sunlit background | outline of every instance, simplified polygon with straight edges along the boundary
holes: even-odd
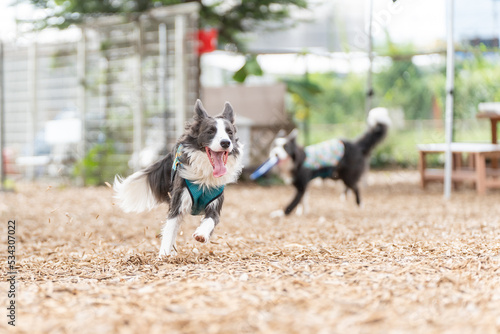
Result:
[[[29,177],[67,177],[73,180],[86,171],[85,183],[104,183],[118,170],[124,172],[139,168],[169,149],[190,115],[195,97],[201,97],[215,114],[224,100],[229,99],[237,106],[242,137],[248,144],[245,160],[247,166],[256,166],[264,159],[270,142],[278,129],[296,127],[301,130],[300,142],[307,145],[335,136],[351,138],[358,136],[364,128],[367,108],[381,106],[389,108],[395,124],[390,138],[372,155],[372,166],[382,168],[416,168],[418,158],[417,143],[444,142],[446,27],[446,1],[379,0],[327,1],[307,1],[307,9],[290,6],[288,17],[272,21],[242,20],[243,33],[234,34],[237,42],[227,42],[218,22],[200,19],[196,9],[189,9],[180,16],[163,8],[154,8],[139,19],[144,39],[140,54],[133,50],[138,33],[131,17],[120,19],[95,14],[82,25],[70,25],[64,29],[45,27],[41,25],[67,25],[62,18],[46,18],[58,11],[55,1],[47,1],[47,8],[36,8],[28,1],[5,1],[0,3],[0,34],[5,50],[5,81],[13,83],[5,86],[5,150],[8,156],[8,172]],[[456,76],[453,141],[489,142],[489,121],[476,118],[479,103],[498,101],[500,88],[496,78],[500,73],[498,49],[500,1],[484,0],[473,1],[456,0],[454,9]],[[65,137],[62,132],[47,138],[47,126],[61,119],[78,120],[73,124],[79,132],[73,138]],[[197,27],[216,35],[206,37],[210,47],[199,54],[195,49],[201,43],[195,36]],[[226,1],[216,7],[219,12],[230,11],[239,1]],[[374,55],[372,65],[369,58],[370,12]],[[86,166],[96,159],[100,159],[95,167]],[[217,3],[213,1],[202,1],[206,7]],[[372,100],[365,98],[372,89]]]

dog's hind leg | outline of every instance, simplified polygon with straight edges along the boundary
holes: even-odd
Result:
[[[310,210],[309,203],[309,191],[306,191],[303,196],[302,200],[297,207],[296,214],[299,216],[308,214]]]
[[[297,184],[299,185],[296,185],[297,191],[295,196],[291,203],[288,205],[284,212],[286,214],[284,215],[289,215],[297,206],[301,201],[306,191],[306,186],[301,184]]]
[[[175,242],[180,225],[182,221],[183,215],[191,210],[192,202],[191,198],[187,189],[185,188],[180,192],[176,193],[172,198],[170,210],[168,217],[162,229],[162,239],[160,248],[159,257],[166,256],[174,256],[178,254],[175,248]]]
[[[220,217],[220,212],[222,207],[223,199],[223,194],[210,203],[209,203],[205,209],[205,216],[202,220],[200,226],[194,231],[193,238],[197,241],[203,243],[207,243],[214,230],[215,226],[219,223]]]
[[[359,190],[358,185],[355,185],[351,187],[355,195],[357,205],[361,207],[362,207],[362,204]]]

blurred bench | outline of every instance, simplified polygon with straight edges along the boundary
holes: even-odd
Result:
[[[478,118],[489,119],[491,124],[492,143],[496,145],[498,140],[497,133],[497,124],[500,120],[500,103],[496,102],[489,102],[485,103],[480,103],[478,107],[479,113],[475,116]]]
[[[492,161],[500,159],[500,145],[496,144],[480,143],[451,143],[452,158],[452,174],[451,179],[455,186],[459,183],[466,181],[470,181],[475,183],[476,189],[479,194],[484,194],[487,188],[500,188],[500,169],[487,168],[486,163],[486,159],[492,159]],[[417,145],[419,152],[419,170],[421,177],[421,185],[424,189],[429,181],[444,181],[444,169],[435,169],[427,168],[426,157],[431,154],[443,154],[446,150],[446,144],[442,143],[424,144]],[[465,153],[469,156],[469,162],[464,166],[462,158]]]

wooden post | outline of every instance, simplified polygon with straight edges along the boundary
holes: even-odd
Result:
[[[459,186],[461,181],[453,181],[453,171],[455,171],[459,173],[462,169],[462,152],[453,152],[452,155],[452,177],[453,189],[457,190]]]
[[[491,125],[492,141],[493,144],[497,144],[497,123],[498,119],[493,119],[492,117],[491,121]]]
[[[478,152],[474,153],[476,161],[476,187],[478,194],[484,194],[486,190],[486,161],[485,154],[483,153]]]
[[[419,162],[418,167],[421,177],[421,186],[424,190],[426,186],[425,172],[426,168],[426,153],[422,151],[419,151]]]
[[[497,123],[498,119],[491,118],[491,124],[492,142],[493,144],[497,144]],[[492,157],[491,161],[491,165],[493,169],[498,169],[498,158],[494,157]]]

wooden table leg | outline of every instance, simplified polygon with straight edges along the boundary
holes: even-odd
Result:
[[[425,173],[426,165],[426,156],[425,152],[419,151],[419,159],[418,168],[420,173],[421,179],[421,187],[425,189],[426,185]]]
[[[452,155],[452,175],[454,170],[458,171],[462,169],[462,153],[460,152],[453,152]],[[453,181],[453,187],[456,191],[461,181]]]
[[[495,119],[491,119],[491,126],[492,138],[492,142],[493,144],[497,144],[497,121],[499,120]],[[498,167],[498,158],[492,157],[491,160],[491,165],[493,169],[497,169]]]
[[[492,142],[493,144],[497,144],[497,119],[491,119],[491,124]]]
[[[486,158],[484,154],[478,153],[474,153],[476,162],[476,189],[479,195],[480,194],[484,194],[486,190]]]

